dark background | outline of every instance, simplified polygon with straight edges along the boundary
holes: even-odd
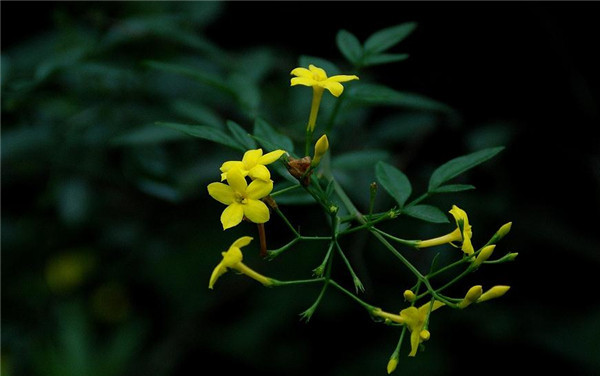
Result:
[[[506,221],[513,221],[513,231],[502,243],[503,251],[520,252],[516,262],[479,273],[471,283],[510,284],[513,289],[501,300],[460,312],[441,311],[430,328],[432,335],[426,350],[413,359],[402,356],[396,373],[463,374],[568,369],[570,374],[595,375],[600,368],[600,308],[596,296],[600,244],[597,229],[600,192],[600,164],[598,130],[600,122],[597,46],[597,3],[280,2],[225,3],[216,19],[200,32],[225,51],[238,51],[265,45],[281,52],[281,63],[268,86],[288,84],[285,72],[294,67],[296,56],[306,54],[343,62],[334,42],[338,29],[347,29],[363,41],[376,30],[408,21],[418,21],[419,28],[394,51],[411,53],[408,61],[374,69],[370,78],[397,89],[420,93],[452,106],[458,115],[445,121],[419,145],[399,143],[392,146],[407,175],[424,184],[431,169],[452,157],[499,143],[507,147],[495,160],[473,171],[468,180],[479,190],[454,197],[467,208],[481,240]],[[59,349],[79,332],[89,333],[90,347],[101,349],[112,338],[122,336],[125,358],[122,374],[184,375],[191,372],[204,374],[215,365],[223,373],[357,375],[382,373],[397,340],[397,332],[371,321],[358,307],[332,291],[308,325],[296,316],[311,304],[319,289],[312,287],[267,290],[229,274],[210,294],[204,289],[218,253],[234,235],[221,233],[214,221],[221,209],[205,195],[206,175],[195,180],[199,191],[173,203],[141,192],[131,183],[127,161],[137,150],[110,152],[107,165],[115,170],[94,181],[95,200],[103,196],[107,201],[92,206],[95,217],[80,224],[61,223],[60,210],[52,204],[57,176],[78,176],[74,170],[47,169],[40,154],[5,156],[7,133],[22,126],[26,106],[9,108],[3,86],[2,117],[2,360],[18,374],[42,374],[62,361]],[[164,12],[176,12],[182,4],[130,3],[34,3],[2,2],[2,56],[9,55],[41,34],[82,24],[101,33],[113,22],[162,7]],[[64,249],[84,248],[96,256],[96,274],[81,287],[66,294],[52,294],[44,287],[43,274],[47,261]],[[358,238],[352,256],[366,285],[365,301],[390,303],[392,293],[400,297],[405,287],[373,252],[379,252],[368,239]],[[107,322],[95,316],[87,300],[105,280],[118,285],[126,304],[113,297],[117,308],[127,305],[127,317]],[[284,280],[296,263],[308,270],[321,260],[312,253],[310,261],[294,256],[265,266],[257,257],[247,262]],[[129,53],[132,60],[155,58],[154,48],[166,58],[178,54],[177,47],[150,44]],[[209,164],[223,156],[210,143],[187,142],[202,151],[189,154]],[[118,248],[111,248],[107,228],[132,236]],[[311,208],[301,207],[293,211],[302,224],[314,220]],[[86,356],[75,357],[75,365],[63,362],[73,375],[86,367]],[[272,224],[273,244],[284,244],[285,229]],[[44,93],[64,93],[63,86],[43,86]],[[109,192],[117,190],[121,196],[113,203]],[[403,155],[405,146],[412,149],[410,156]],[[118,50],[118,57],[128,56],[126,50]],[[318,231],[318,223],[305,227]],[[94,357],[107,355],[98,349]]]

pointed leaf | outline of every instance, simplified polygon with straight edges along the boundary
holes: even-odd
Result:
[[[167,72],[175,73],[184,76],[189,77],[199,82],[213,87],[220,90],[225,93],[232,95],[236,95],[236,92],[232,88],[225,84],[223,78],[218,76],[201,70],[175,64],[155,61],[146,61],[144,64],[149,67],[155,69]]]
[[[415,218],[425,221],[435,223],[449,223],[447,216],[438,208],[430,205],[415,205],[413,206],[409,206],[404,209],[402,213]]]
[[[263,146],[271,151],[278,149],[282,149],[286,151],[291,154],[294,148],[292,140],[288,137],[278,132],[270,125],[263,119],[257,118],[255,122],[254,129],[254,135],[256,138]],[[266,144],[262,142],[260,141],[266,141]]]
[[[431,176],[428,190],[431,192],[447,181],[486,161],[493,157],[505,148],[503,147],[494,147],[481,150],[480,151],[452,159],[436,169]]]
[[[447,185],[441,186],[437,188],[432,191],[429,192],[431,193],[446,193],[457,192],[475,189],[475,186],[466,184],[450,184],[452,185]]]
[[[366,57],[363,62],[363,66],[368,66],[384,64],[401,61],[405,60],[410,56],[407,54],[377,54],[375,55],[370,55]]]
[[[230,120],[227,122],[227,126],[236,141],[246,149],[256,149],[257,145],[253,138],[250,136],[248,132],[244,130],[241,126],[234,122]]]
[[[358,65],[362,59],[363,55],[363,49],[361,44],[359,40],[351,33],[345,30],[340,30],[337,34],[336,41],[338,48],[348,61],[354,64],[354,65]]]
[[[152,124],[153,125],[144,126],[133,130],[119,136],[111,140],[109,144],[117,146],[147,145],[179,140],[187,138],[186,136],[180,132],[169,128],[162,127]]]
[[[411,184],[405,174],[390,164],[381,161],[376,164],[376,177],[381,185],[398,203],[400,207],[402,207],[412,192]]]
[[[427,110],[448,112],[452,109],[445,104],[415,93],[403,92],[397,91],[386,86],[373,84],[357,83],[349,91],[348,96],[353,100],[360,103],[370,105],[378,105],[395,106],[421,110]]]
[[[156,124],[171,128],[187,134],[191,136],[215,142],[236,149],[244,151],[244,147],[242,146],[230,136],[223,131],[219,129],[208,126],[183,124],[177,123],[162,123],[160,122]]]
[[[371,35],[365,42],[364,48],[366,53],[372,54],[384,51],[392,47],[400,42],[413,32],[417,25],[415,22],[408,22],[381,30]]]
[[[332,166],[334,169],[353,170],[360,169],[366,167],[371,167],[379,161],[384,160],[389,158],[389,153],[384,150],[360,150],[338,155],[332,158]]]

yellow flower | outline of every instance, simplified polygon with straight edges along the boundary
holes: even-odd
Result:
[[[315,167],[316,165],[317,167],[320,162],[321,158],[325,155],[329,147],[329,144],[328,139],[326,135],[324,135],[318,139],[315,145],[315,149],[314,158],[312,159],[311,166]]]
[[[418,308],[413,306],[405,309],[400,312],[400,317],[403,318],[405,324],[411,332],[411,351],[408,356],[415,356],[420,343],[429,339],[430,335],[429,331],[425,329],[425,327],[430,312],[432,312],[446,304],[436,300],[432,303],[427,303]]]
[[[311,64],[308,69],[301,67],[296,68],[291,71],[291,74],[297,77],[291,78],[291,86],[301,85],[308,86],[313,88],[313,97],[308,126],[308,130],[312,133],[315,126],[319,107],[323,92],[326,88],[334,97],[339,97],[342,93],[344,88],[340,82],[345,82],[360,79],[354,75],[336,75],[329,78],[324,70]]]
[[[418,308],[411,306],[401,311],[399,315],[393,314],[377,309],[372,312],[373,315],[378,316],[390,321],[405,325],[411,333],[411,351],[408,356],[415,356],[420,343],[429,339],[430,335],[429,331],[425,328],[430,313],[445,305],[443,302],[435,300],[433,303],[429,302]]]
[[[267,196],[273,190],[273,182],[270,180],[267,182],[260,180],[254,180],[248,185],[242,173],[239,169],[232,169],[228,171],[227,179],[228,185],[221,183],[212,183],[208,185],[208,191],[211,197],[228,206],[223,212],[220,219],[224,230],[235,226],[239,224],[245,216],[250,221],[256,223],[264,223],[268,221],[270,217],[269,209],[260,199]]]
[[[209,289],[213,289],[213,287],[218,278],[222,275],[229,269],[233,269],[254,279],[266,286],[269,286],[273,284],[272,280],[252,270],[242,263],[243,256],[240,248],[249,244],[254,239],[251,237],[245,236],[236,240],[227,251],[222,253],[223,259],[213,271],[209,281]]]
[[[454,204],[450,212],[456,220],[457,229],[451,233],[437,238],[419,241],[416,245],[417,248],[422,248],[440,245],[449,243],[453,246],[452,242],[462,242],[461,249],[465,254],[470,255],[474,253],[474,250],[471,242],[472,230],[466,212],[455,205]]]
[[[239,169],[242,173],[243,176],[248,176],[253,180],[258,179],[267,182],[270,180],[270,172],[265,166],[278,160],[282,155],[286,153],[284,150],[277,150],[263,155],[263,149],[255,149],[246,151],[241,161],[227,161],[223,163],[220,169],[222,173],[221,176],[221,181],[226,180],[228,171],[234,168]]]

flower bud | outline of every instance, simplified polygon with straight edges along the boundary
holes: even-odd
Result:
[[[479,299],[482,294],[482,287],[481,285],[478,285],[471,287],[466,294],[464,298],[458,305],[459,308],[463,309],[475,302]]]
[[[494,250],[496,245],[492,243],[492,245],[485,246],[480,252],[476,258],[472,265],[475,268],[479,267],[479,266],[491,256]]]
[[[320,162],[321,158],[325,155],[329,147],[329,144],[328,139],[326,135],[323,135],[322,137],[318,139],[315,145],[315,153],[313,158],[311,164],[312,167],[316,167]]]
[[[404,297],[406,301],[411,302],[413,302],[416,298],[416,296],[413,291],[409,290],[405,290],[403,294]]]
[[[387,373],[390,374],[396,369],[398,362],[398,358],[396,357],[391,357],[387,365]]]
[[[494,286],[490,289],[484,293],[477,299],[477,303],[480,303],[491,299],[498,298],[504,295],[510,288],[510,286],[498,285]]]
[[[488,242],[488,245],[492,244],[496,244],[498,242],[505,236],[510,232],[512,226],[512,222],[508,222],[502,226],[501,227]]]
[[[430,336],[430,332],[429,331],[425,329],[426,330],[422,330],[419,335],[422,341],[426,341],[429,340]]]

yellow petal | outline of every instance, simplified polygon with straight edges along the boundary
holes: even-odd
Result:
[[[251,221],[255,223],[264,223],[268,221],[270,217],[270,213],[268,208],[265,203],[259,200],[247,199],[247,203],[243,205],[243,212],[246,217]]]
[[[463,243],[461,248],[464,253],[468,255],[470,255],[474,253],[474,249],[473,247],[469,236],[465,234],[465,235],[463,238]]]
[[[255,180],[251,182],[246,191],[246,197],[249,199],[253,199],[257,200],[267,196],[272,191],[273,187],[273,181],[270,180],[266,182],[261,180]]]
[[[243,255],[241,251],[238,247],[232,246],[231,246],[228,251],[223,253],[223,259],[222,264],[228,268],[232,268],[243,261]]]
[[[327,80],[323,82],[322,81],[321,86],[330,91],[331,94],[337,97],[339,97],[342,93],[344,89],[344,87],[338,82]]]
[[[232,245],[232,247],[235,247],[240,248],[248,245],[253,239],[253,238],[248,236],[244,236],[236,240]]]
[[[410,339],[411,345],[411,351],[408,356],[414,357],[416,355],[419,345],[421,341],[420,335],[420,331],[418,330],[412,330],[411,335],[411,341]]]
[[[345,82],[353,80],[359,80],[359,78],[355,75],[334,75],[336,76],[328,77],[330,78],[327,80],[331,80],[337,82]]]
[[[207,186],[209,195],[218,201],[226,205],[229,205],[234,202],[234,193],[231,187],[225,184],[221,183],[212,183]]]
[[[419,311],[416,307],[412,306],[405,309],[404,309],[400,312],[400,316],[404,319],[405,324],[412,330],[413,328],[418,326],[420,321],[420,316]]]
[[[431,302],[426,303],[421,306],[418,310],[420,315],[423,320],[425,319],[430,310],[430,305],[431,307],[431,312],[432,312],[436,310],[445,305],[446,304],[440,301],[436,300],[433,302],[433,306],[431,306]]]
[[[394,357],[390,359],[387,365],[387,373],[390,374],[397,368],[398,360],[398,359]]]
[[[305,68],[301,67],[299,67],[294,69],[293,69],[290,74],[298,77],[311,78],[312,80],[313,76],[313,73],[309,70]]]
[[[220,168],[221,173],[222,172],[226,172],[232,169],[233,168],[237,168],[241,170],[244,170],[244,165],[242,161],[225,161]]]
[[[212,273],[209,282],[209,289],[213,289],[213,287],[218,278],[222,275],[227,271],[227,269],[223,264],[221,261],[215,268]]]
[[[236,203],[235,202],[231,204],[223,211],[220,219],[224,230],[233,227],[237,225],[242,221],[244,213],[243,206],[242,204]]]
[[[495,286],[494,286],[490,289],[481,295],[479,299],[478,298],[477,303],[480,303],[491,299],[498,298],[504,295],[510,288],[510,286],[499,285]]]
[[[257,163],[259,164],[266,165],[270,164],[278,160],[282,155],[286,153],[286,152],[287,151],[278,149],[278,150],[273,151],[264,155],[259,158]]]
[[[227,172],[227,181],[234,192],[234,193],[238,193],[243,194],[247,187],[247,183],[242,172],[238,169],[234,168]]]
[[[254,180],[255,179],[260,180],[265,182],[269,182],[270,180],[270,172],[266,166],[259,164],[255,166],[249,171],[248,176]]]
[[[327,75],[325,71],[321,68],[315,66],[311,64],[310,66],[309,64],[309,69],[313,74],[313,78],[317,81],[322,81],[327,80]]]
[[[291,86],[301,85],[306,86],[313,86],[318,84],[315,80],[311,78],[301,77],[295,77],[291,79]]]
[[[257,163],[259,159],[263,154],[263,153],[262,149],[252,149],[254,150],[250,150],[246,151],[243,157],[242,161],[245,169],[249,170],[254,167]]]

